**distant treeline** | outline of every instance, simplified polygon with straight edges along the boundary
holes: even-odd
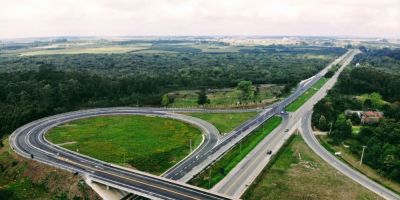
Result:
[[[57,70],[86,70],[90,72],[104,76],[125,76],[130,75],[138,77],[152,77],[158,79],[164,79],[169,80],[164,84],[192,87],[206,86],[219,87],[235,86],[241,80],[250,80],[255,84],[270,83],[295,85],[301,80],[314,74],[324,67],[328,62],[332,60],[332,56],[337,56],[341,54],[343,50],[339,52],[336,48],[323,48],[324,53],[329,53],[328,59],[309,58],[305,59],[302,54],[280,53],[228,53],[218,54],[196,53],[175,53],[153,54],[138,54],[134,53],[116,54],[91,54],[69,55],[55,55],[24,57],[18,56],[1,57],[0,61],[0,72],[6,72],[38,70],[40,66],[47,66],[52,67]],[[178,47],[182,51],[188,47]],[[153,48],[168,48],[166,46]],[[314,47],[312,49],[308,51],[314,51]]]

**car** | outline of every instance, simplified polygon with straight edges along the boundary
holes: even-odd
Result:
[[[341,156],[341,152],[335,152],[335,156],[341,157],[339,156]]]
[[[268,150],[267,153],[267,155],[271,155],[272,154],[272,150]]]
[[[285,129],[285,132],[288,132],[289,130],[290,129]]]
[[[288,115],[288,113],[284,110],[283,110],[279,112],[281,113],[279,114],[284,115]]]

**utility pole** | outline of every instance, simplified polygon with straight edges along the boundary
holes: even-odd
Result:
[[[210,166],[209,175],[209,189],[211,189],[211,168]]]
[[[366,146],[362,146],[363,148],[360,162],[360,165],[362,165],[364,153]]]
[[[137,107],[138,108],[139,107],[138,100],[137,98],[136,108]]]
[[[192,151],[192,139],[190,137],[190,154]]]
[[[331,121],[330,126],[329,134],[328,135],[332,134],[331,133],[333,123]]]

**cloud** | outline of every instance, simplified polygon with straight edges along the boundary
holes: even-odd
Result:
[[[78,35],[335,35],[358,36],[400,37],[400,1],[396,0],[305,0],[170,0],[41,0],[20,0],[14,1],[0,0],[0,38],[7,38],[41,36]]]

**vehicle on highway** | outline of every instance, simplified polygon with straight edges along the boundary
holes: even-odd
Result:
[[[267,153],[267,155],[271,155],[272,154],[272,150],[268,150]]]

